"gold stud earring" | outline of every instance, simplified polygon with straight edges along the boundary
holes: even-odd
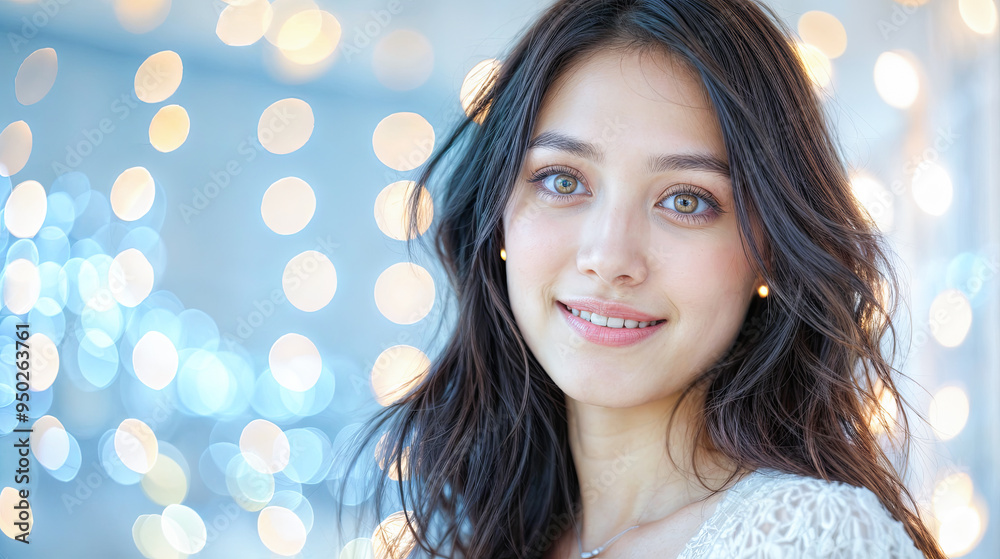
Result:
[[[764,298],[768,296],[769,290],[768,286],[765,284],[760,285],[757,290],[758,295],[762,298]]]
[[[500,258],[504,261],[506,261],[506,253],[505,248],[501,248],[500,254]]]

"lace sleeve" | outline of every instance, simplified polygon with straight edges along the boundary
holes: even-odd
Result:
[[[758,474],[747,480],[720,504],[720,509],[706,524],[681,555],[683,559],[750,558],[781,558],[804,557],[830,559],[923,559],[923,554],[916,548],[902,524],[891,516],[874,493],[866,488],[775,472]]]
[[[834,559],[857,559],[873,557],[882,557],[896,559],[923,559],[923,554],[916,548],[901,522],[893,518],[874,493],[866,488],[849,486],[845,484],[831,484],[826,490],[818,492],[811,498],[804,499],[802,508],[804,513],[798,515],[804,533],[816,533],[815,556]]]

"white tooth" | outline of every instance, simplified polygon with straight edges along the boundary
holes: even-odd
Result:
[[[571,309],[571,313],[575,316],[580,316],[580,311],[576,309]]]
[[[608,318],[604,316],[595,313],[591,313],[590,321],[594,324],[601,326],[607,326]]]
[[[639,323],[637,321],[633,320],[626,319],[625,321],[624,319],[624,327],[629,328],[635,328],[637,327]]]
[[[623,328],[625,320],[626,319],[613,317],[609,317],[607,320],[607,326],[613,328]]]
[[[580,311],[580,317],[581,319],[589,321],[591,317],[591,312],[589,311]]]
[[[643,328],[647,327],[650,323],[645,321],[640,321],[642,322],[638,322],[637,327],[639,328]]]

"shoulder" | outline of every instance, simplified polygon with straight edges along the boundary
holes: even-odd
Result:
[[[892,517],[873,492],[866,488],[771,470],[757,470],[729,489],[730,493],[717,511],[719,518],[711,519],[719,524],[713,547],[721,545],[727,548],[717,550],[735,557],[769,556],[774,550],[793,556],[852,558],[870,557],[923,558],[922,554],[913,544],[902,523]]]

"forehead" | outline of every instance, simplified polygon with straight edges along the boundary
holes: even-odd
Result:
[[[622,147],[641,148],[645,153],[697,148],[725,157],[725,149],[717,115],[697,74],[685,61],[661,51],[641,51],[604,50],[581,59],[571,65],[558,77],[545,94],[536,122],[535,135],[543,131],[556,129],[590,141],[614,143]]]

